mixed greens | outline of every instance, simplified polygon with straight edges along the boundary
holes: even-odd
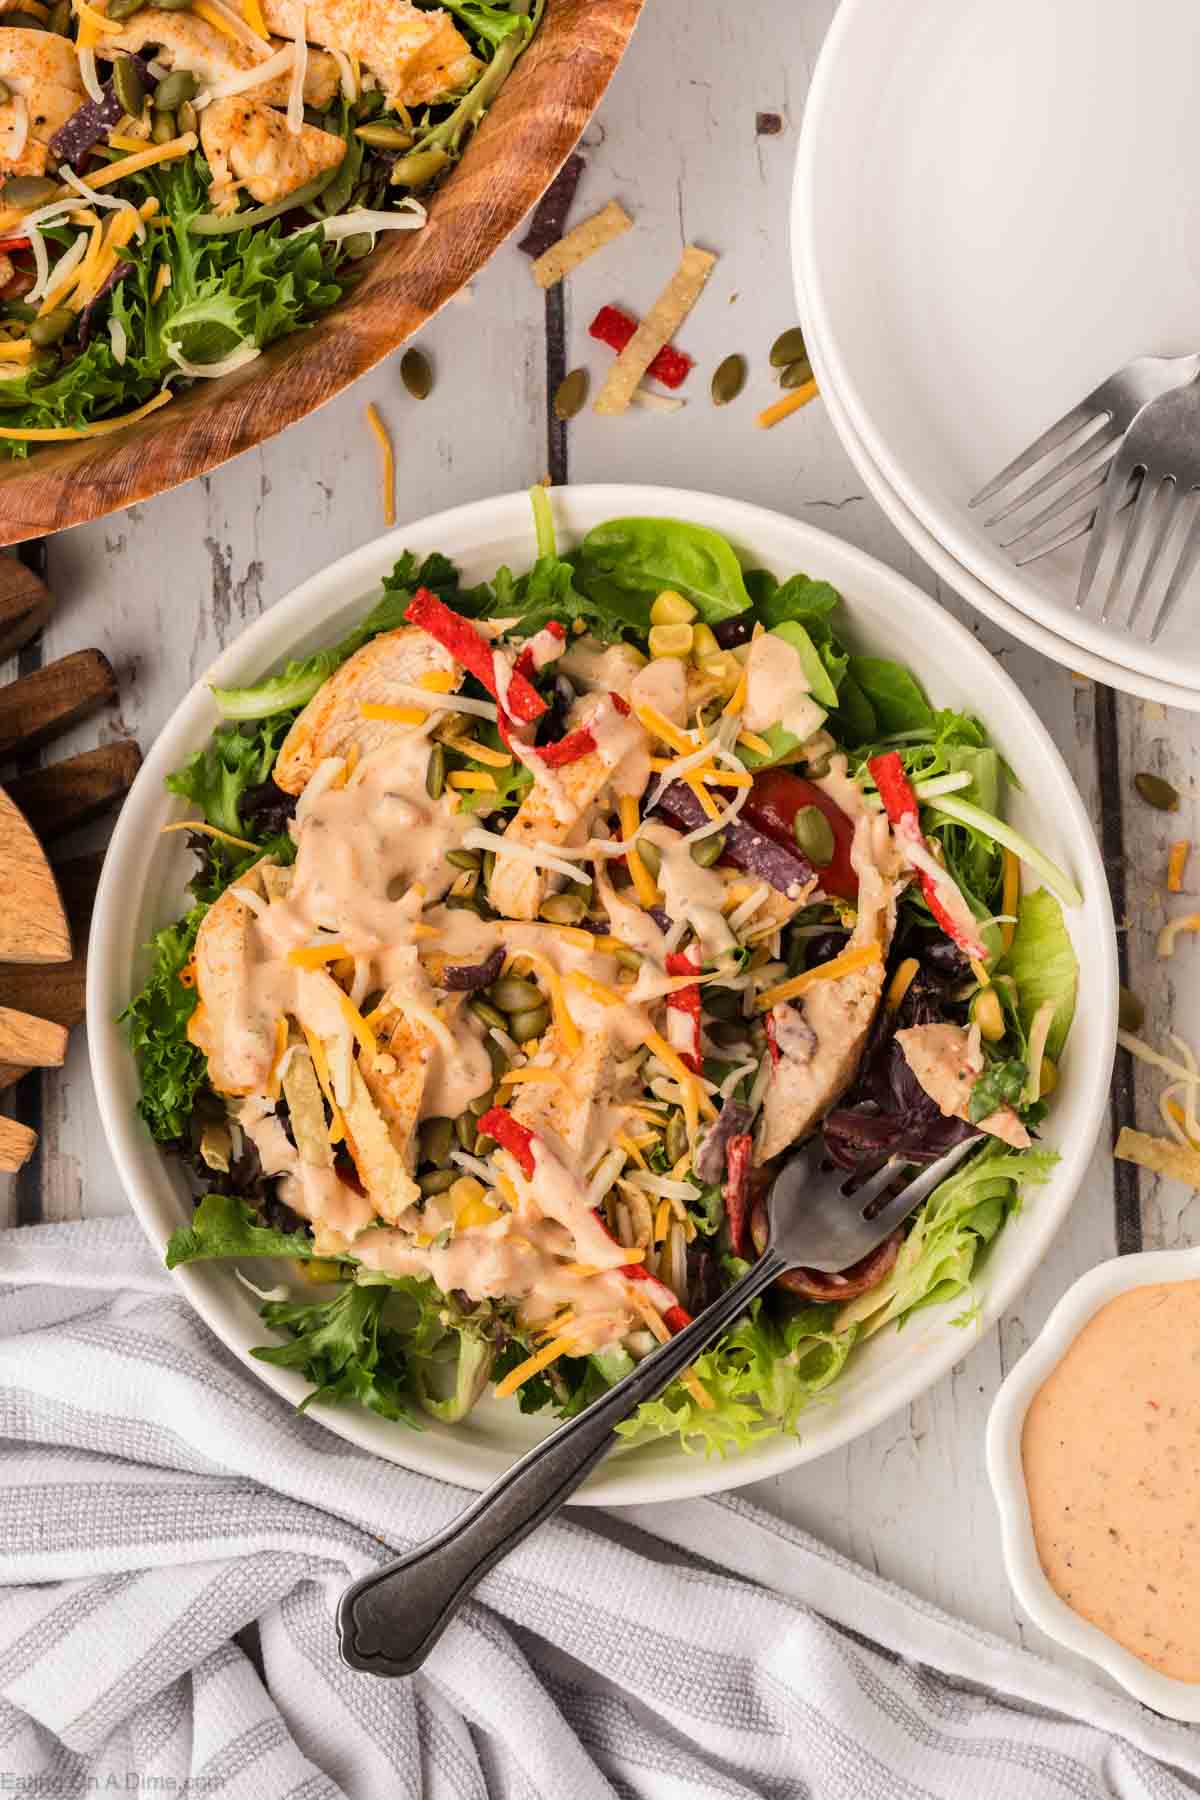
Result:
[[[456,1118],[425,1117],[406,1150],[416,1197],[399,1257],[376,1251],[402,1228],[371,1209],[373,1177],[354,1144],[337,1146],[333,1168],[365,1202],[366,1233],[337,1240],[293,1209],[298,1187],[266,1172],[242,1102],[217,1091],[195,1027],[198,931],[213,907],[264,863],[287,871],[304,836],[295,795],[274,781],[282,745],[333,677],[429,618],[471,667],[482,634],[543,708],[514,746],[517,715],[488,718],[489,681],[468,677],[429,721],[427,795],[467,836],[421,915],[431,941],[452,924],[506,944],[494,875],[504,856],[489,844],[541,790],[535,757],[567,765],[566,745],[600,715],[585,660],[614,650],[634,672],[673,657],[685,670],[692,744],[712,744],[721,826],[687,830],[688,780],[650,777],[630,850],[608,855],[603,843],[625,838],[630,816],[604,786],[588,818],[596,863],[549,882],[534,929],[592,939],[624,998],[663,974],[649,950],[616,941],[624,908],[644,904],[665,945],[667,1020],[711,1121],[694,1134],[683,1072],[664,1054],[662,1033],[612,1077],[639,1134],[629,1151],[569,1171],[628,1260],[609,1275],[638,1278],[662,1328],[702,1308],[761,1248],[761,1194],[778,1152],[757,1168],[788,1074],[812,1057],[814,981],[834,995],[867,967],[875,999],[851,1068],[831,1083],[815,1119],[829,1157],[850,1174],[930,1159],[973,1133],[981,1148],[931,1196],[885,1255],[841,1278],[804,1275],[774,1290],[690,1372],[622,1429],[632,1438],[664,1435],[721,1454],[797,1428],[806,1405],[836,1382],[856,1344],[924,1307],[954,1302],[965,1325],[982,1259],[1029,1186],[1048,1179],[1056,1154],[1031,1142],[1052,1095],[1074,1008],[1077,967],[1062,909],[1079,901],[1071,882],[1003,819],[1008,772],[976,718],[932,706],[908,668],[855,651],[842,633],[840,596],[826,583],[749,567],[717,532],[671,519],[612,520],[560,555],[543,489],[534,490],[538,556],[528,570],[469,587],[447,557],[401,558],[375,607],[345,639],[249,687],[216,691],[224,723],[168,784],[199,811],[191,910],[155,938],[151,976],[126,1013],[148,1130],[191,1170],[198,1200],[192,1221],[172,1238],[167,1261],[268,1259],[317,1286],[310,1296],[270,1292],[261,1316],[283,1339],[254,1354],[305,1374],[314,1400],[357,1400],[395,1422],[461,1418],[492,1382],[527,1410],[571,1416],[654,1347],[638,1316],[607,1341],[580,1339],[577,1355],[546,1348],[551,1330],[519,1294],[440,1286],[427,1271],[476,1229],[504,1237],[514,1184],[527,1211],[554,1138],[534,1102],[564,1057],[553,981],[481,947],[479,968],[443,967],[441,1019],[466,1020],[491,1057],[493,1083]],[[756,641],[768,634],[798,657],[822,722],[810,736],[736,730]],[[718,950],[641,893],[641,879],[666,881],[688,838],[695,867],[727,887],[728,942]],[[861,947],[863,847],[870,833],[891,859],[911,828],[921,849],[883,881],[895,914],[871,955]],[[943,1103],[908,1046],[948,1033],[975,1058],[968,1100]],[[922,857],[963,896],[985,956],[967,957],[946,924],[945,892],[921,874]],[[305,1137],[286,1078],[263,1105],[293,1147]],[[915,793],[920,826],[900,823],[891,803],[897,781]],[[327,1091],[318,1129],[336,1138],[338,1098]],[[1018,857],[1047,884],[1020,895]],[[618,711],[645,717],[635,676]],[[367,1018],[380,1033],[392,1015],[386,993]],[[372,740],[351,781],[388,753]],[[306,1055],[294,1028],[287,1055]],[[815,878],[789,886],[793,867]]]
[[[189,383],[240,368],[273,342],[331,309],[349,289],[382,230],[420,228],[426,212],[418,199],[453,163],[537,28],[542,0],[466,0],[401,8],[414,18],[452,19],[462,36],[461,87],[421,104],[403,104],[404,73],[346,49],[363,38],[354,0],[313,7],[306,69],[336,56],[339,65],[322,89],[322,104],[276,110],[256,96],[256,58],[267,58],[277,90],[293,45],[268,35],[258,0],[113,0],[109,10],[59,2],[44,29],[24,12],[0,18],[0,115],[19,108],[41,117],[43,88],[67,78],[44,47],[66,43],[79,60],[80,107],[45,143],[31,133],[0,194],[0,452],[19,458],[44,438],[67,438],[161,404]]]

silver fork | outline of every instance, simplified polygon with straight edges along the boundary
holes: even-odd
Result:
[[[1083,401],[1052,425],[970,499],[972,510],[1002,496],[1000,507],[983,521],[988,530],[1010,521],[1014,529],[999,541],[1002,548],[1022,552],[1013,558],[1020,567],[1082,536],[1091,528],[1109,469],[1124,436],[1144,407],[1161,396],[1194,381],[1200,373],[1200,355],[1174,358],[1139,357],[1100,384]],[[1016,519],[1033,501],[1047,495],[1046,503],[1032,516]],[[1037,535],[1053,527],[1050,537],[1041,539]],[[1078,476],[1065,490],[1061,485],[1072,476]]]
[[[338,1607],[338,1627],[342,1658],[352,1667],[383,1676],[405,1675],[419,1668],[461,1604],[490,1569],[557,1509],[615,1444],[614,1427],[683,1372],[778,1276],[799,1267],[834,1273],[847,1269],[878,1247],[982,1139],[972,1135],[925,1169],[892,1198],[885,1195],[909,1164],[896,1158],[849,1195],[844,1171],[820,1171],[821,1141],[813,1139],[777,1174],[768,1197],[768,1242],[761,1258],[698,1317],[595,1402],[532,1449],[433,1539],[347,1588]]]
[[[1195,383],[1162,395],[1142,409],[1126,435],[1109,468],[1078,585],[1076,607],[1085,607],[1109,546],[1116,552],[1099,613],[1102,622],[1127,599],[1126,629],[1154,643],[1183,590],[1200,555],[1200,447],[1200,384]],[[1148,627],[1136,632],[1143,609],[1157,587],[1157,604],[1147,613]],[[1135,495],[1125,517],[1125,501],[1132,491]],[[1183,521],[1189,498],[1192,502],[1190,519]]]

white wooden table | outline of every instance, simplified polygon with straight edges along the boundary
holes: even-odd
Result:
[[[1127,971],[1152,1020],[1188,1031],[1190,949],[1165,966],[1153,957],[1168,839],[1200,833],[1192,765],[1195,719],[1109,691],[1044,661],[974,615],[913,555],[864,492],[819,401],[768,434],[754,428],[753,413],[773,396],[765,368],[768,345],[794,318],[786,226],[797,133],[813,61],[837,0],[730,6],[726,0],[652,1],[611,94],[583,141],[588,160],[574,219],[618,195],[636,219],[636,231],[545,302],[514,244],[501,251],[465,301],[450,305],[421,339],[437,370],[433,396],[421,406],[406,397],[394,357],[330,407],[209,478],[49,543],[48,572],[60,606],[43,642],[22,663],[97,643],[121,676],[121,711],[100,721],[100,736],[134,735],[148,746],[186,688],[245,625],[309,575],[382,531],[377,453],[363,417],[374,400],[396,438],[400,522],[552,475],[556,482],[643,480],[720,491],[778,509],[843,537],[896,566],[963,619],[1004,662],[1044,718],[1072,769],[1104,844]],[[983,1425],[994,1390],[1066,1286],[1087,1267],[1116,1252],[1188,1242],[1195,1193],[1112,1163],[1106,1143],[1097,1154],[1072,1216],[1021,1303],[928,1395],[848,1449],[758,1488],[756,1497],[885,1575],[1007,1637],[1058,1654],[1017,1613],[1000,1567],[998,1532],[982,1464]],[[709,290],[681,339],[699,360],[682,413],[604,420],[585,413],[567,429],[548,427],[548,398],[564,371],[586,361],[598,377],[610,355],[586,337],[587,322],[605,300],[645,310],[688,239],[721,253]],[[0,1223],[67,1219],[125,1209],[92,1101],[83,1031],[76,1032],[66,1070],[22,1082],[14,1104],[43,1134],[35,1162],[0,1193]],[[733,349],[752,359],[751,388],[738,405],[715,413],[707,400],[708,373]],[[1131,778],[1141,768],[1165,773],[1184,793],[1183,810],[1169,819],[1138,801]],[[1158,1124],[1154,1102],[1122,1067],[1114,1090],[1113,1123]],[[78,732],[79,747],[97,741],[95,722]]]

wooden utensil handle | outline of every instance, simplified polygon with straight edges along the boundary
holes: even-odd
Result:
[[[59,735],[98,706],[117,698],[117,678],[107,658],[97,648],[72,653],[0,689],[0,757],[17,751],[34,748]]]

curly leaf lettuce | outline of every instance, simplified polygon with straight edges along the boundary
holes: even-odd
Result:
[[[168,1243],[165,1260],[168,1268],[196,1261],[250,1257],[310,1258],[314,1253],[312,1236],[307,1232],[286,1232],[261,1225],[251,1207],[244,1200],[212,1191],[199,1201],[189,1225],[174,1232]]]
[[[197,1095],[206,1078],[206,1061],[187,1038],[187,1025],[196,1006],[196,992],[178,979],[193,952],[197,931],[207,909],[202,905],[193,907],[181,921],[158,932],[152,942],[153,968],[147,983],[122,1014],[140,1077],[139,1111],[156,1141],[175,1142],[186,1134]]]

